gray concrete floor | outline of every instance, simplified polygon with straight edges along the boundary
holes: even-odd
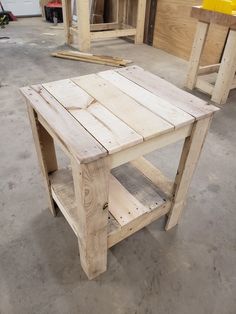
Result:
[[[77,243],[75,236],[63,217],[53,218],[48,211],[46,198],[38,165],[24,101],[18,90],[21,86],[71,77],[103,70],[110,67],[51,58],[50,52],[62,47],[64,41],[62,31],[50,29],[48,24],[44,23],[38,18],[20,20],[0,30],[0,36],[9,36],[10,40],[0,40],[0,194],[0,314],[55,313],[152,314],[156,313],[195,314],[236,314],[236,308],[236,161],[236,126],[236,91],[231,93],[228,102],[215,117],[189,193],[187,204],[180,225],[167,233],[163,230],[164,219],[154,223],[112,248],[108,255],[108,271],[93,281],[88,281],[80,266]],[[112,40],[105,43],[99,42],[93,45],[93,52],[122,56],[182,87],[184,82],[187,63],[159,50],[144,45],[136,46],[121,40]],[[150,154],[148,158],[165,169],[170,176],[174,175],[180,148],[180,143]]]

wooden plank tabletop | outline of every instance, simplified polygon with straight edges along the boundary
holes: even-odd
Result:
[[[131,66],[126,68],[117,70],[111,70],[89,75],[47,83],[37,86],[23,88],[21,91],[33,107],[43,118],[53,130],[56,135],[60,137],[61,141],[66,144],[81,163],[85,163],[128,148],[163,134],[174,131],[197,120],[213,114],[217,108],[209,105],[198,98],[178,88],[155,75],[148,72],[137,66]]]
[[[228,27],[232,29],[236,29],[236,15],[232,15],[214,11],[206,10],[199,6],[193,6],[191,12],[191,17],[195,18],[203,22],[210,23],[218,24],[224,26]]]

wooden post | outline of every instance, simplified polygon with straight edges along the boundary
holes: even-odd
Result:
[[[198,121],[194,123],[191,135],[185,139],[185,141],[182,152],[178,169],[175,180],[174,195],[170,212],[168,218],[167,224],[165,229],[168,230],[175,226],[178,222],[185,202],[187,193],[199,158],[210,124],[212,117],[208,117]]]
[[[56,216],[56,212],[53,199],[51,194],[51,190],[50,185],[48,174],[52,172],[57,170],[57,162],[54,144],[52,137],[49,134],[38,121],[36,112],[32,108],[28,103],[27,107],[30,121],[36,150],[39,162],[43,176],[45,185],[47,190],[49,208],[54,217]]]
[[[72,36],[70,32],[71,23],[72,19],[71,1],[72,0],[62,0],[63,14],[63,20],[65,35],[66,42],[69,46],[72,42]]]
[[[118,1],[117,4],[117,19],[115,20],[118,20],[119,26],[121,28],[123,23],[125,23],[125,11],[126,1],[124,0],[116,0]]]
[[[197,28],[194,40],[191,54],[189,62],[188,72],[187,76],[186,87],[191,90],[195,87],[196,82],[200,63],[200,60],[205,43],[209,27],[209,23],[199,22],[198,21]]]
[[[144,28],[145,22],[146,4],[146,0],[138,0],[137,15],[136,29],[135,44],[142,44],[144,39]]]
[[[235,75],[236,67],[236,31],[234,30],[230,30],[229,34],[222,59],[217,77],[215,86],[213,91],[211,100],[217,103],[218,104],[224,104],[227,100],[232,84]]]
[[[90,32],[90,19],[89,4],[89,0],[77,0],[77,14],[78,20],[77,25],[78,23],[78,46],[80,51],[85,52],[90,50],[91,41]]]
[[[75,193],[78,210],[78,238],[80,253],[81,264],[83,269],[90,280],[94,278],[106,270],[107,264],[107,235],[108,213],[108,195],[110,170],[109,165],[108,158],[104,158],[87,164],[79,164],[73,158],[72,163],[72,169]]]

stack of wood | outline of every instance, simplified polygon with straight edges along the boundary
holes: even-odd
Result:
[[[77,51],[69,50],[65,50],[63,51],[58,51],[51,54],[54,57],[62,58],[67,59],[79,61],[94,63],[102,64],[106,65],[119,67],[126,66],[132,62],[131,60],[127,60],[122,58],[109,56],[103,55],[96,55],[88,53],[84,53]]]

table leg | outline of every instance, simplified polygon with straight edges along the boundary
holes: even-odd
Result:
[[[66,42],[69,46],[72,42],[72,37],[70,33],[70,29],[72,20],[72,13],[71,4],[71,0],[62,0],[63,14],[63,21],[65,34]]]
[[[146,0],[138,0],[137,15],[136,29],[135,44],[142,44],[144,39],[144,28],[145,20],[146,4]]]
[[[212,117],[209,117],[195,122],[190,136],[185,139],[185,141],[182,152],[178,169],[175,180],[173,198],[171,209],[169,214],[168,219],[166,226],[166,230],[168,230],[175,226],[178,222],[186,199],[187,194],[194,172],[196,168],[199,157],[209,128]]]
[[[197,28],[194,40],[191,54],[189,62],[188,72],[187,76],[186,87],[191,90],[195,87],[196,82],[200,63],[200,59],[203,51],[209,27],[209,23],[199,22],[198,21]]]
[[[56,212],[53,199],[51,193],[49,178],[48,174],[52,172],[57,170],[58,166],[57,167],[57,162],[54,143],[52,138],[49,134],[39,122],[37,118],[37,114],[32,107],[28,103],[27,107],[30,121],[34,140],[35,145],[39,162],[43,176],[45,185],[47,190],[49,208],[53,216],[56,216]]]
[[[222,59],[217,77],[216,83],[213,91],[211,100],[217,103],[218,104],[224,104],[227,100],[233,81],[235,75],[236,67],[236,31],[234,30],[230,30],[229,34]]]
[[[78,212],[78,238],[81,264],[83,269],[90,280],[94,278],[106,270],[107,266],[107,235],[108,213],[108,200],[109,178],[110,170],[108,158],[104,158],[87,164],[78,164],[76,160],[72,160],[72,169],[75,193]]]
[[[89,0],[77,0],[77,4],[78,30],[78,46],[80,51],[85,52],[90,50],[91,41],[90,34],[90,19]]]

